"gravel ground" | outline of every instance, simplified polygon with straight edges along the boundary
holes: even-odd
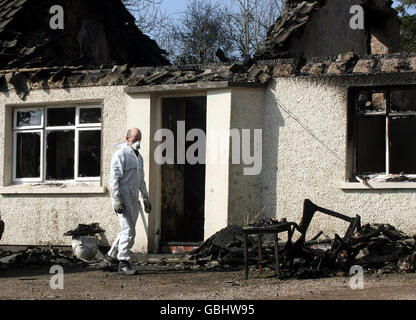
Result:
[[[50,280],[53,275],[49,274],[49,269],[0,269],[0,299],[70,300],[97,300],[202,300],[208,299],[245,300],[285,300],[289,299],[302,300],[353,299],[363,300],[374,299],[416,299],[416,274],[408,274],[404,273],[381,275],[375,274],[365,275],[364,290],[353,290],[349,287],[350,277],[338,277],[321,279],[303,280],[290,279],[281,281],[273,277],[269,270],[260,275],[257,271],[252,271],[248,280],[244,280],[244,271],[226,272],[206,272],[176,271],[165,267],[149,266],[142,266],[137,268],[142,274],[132,277],[120,276],[116,273],[105,272],[95,269],[65,269],[63,290],[54,290],[50,288]]]

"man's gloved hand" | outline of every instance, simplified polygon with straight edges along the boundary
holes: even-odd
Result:
[[[121,202],[120,200],[116,200],[114,203],[114,211],[118,214],[124,214],[124,206]]]
[[[152,207],[150,202],[149,199],[143,199],[144,209],[145,212],[147,213],[151,213]]]

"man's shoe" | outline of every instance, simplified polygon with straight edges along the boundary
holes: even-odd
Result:
[[[129,261],[120,261],[118,270],[118,274],[122,275],[126,275],[130,276],[134,275],[138,275],[138,271],[131,268],[130,263]]]
[[[111,257],[107,255],[102,259],[101,266],[103,270],[107,271],[117,271],[118,264],[118,260]]]

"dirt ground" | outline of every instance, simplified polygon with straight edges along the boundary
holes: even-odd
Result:
[[[351,299],[356,300],[383,299],[416,299],[416,274],[408,274],[404,273],[383,275],[373,274],[364,276],[364,290],[353,290],[349,287],[350,277],[341,277],[307,280],[280,280],[273,277],[271,271],[266,271],[261,275],[256,271],[251,271],[249,279],[245,280],[243,271],[224,272],[182,271],[152,266],[139,266],[140,275],[132,277],[120,276],[116,273],[104,272],[95,268],[91,269],[64,269],[64,290],[53,290],[50,286],[51,275],[48,269],[0,269],[0,299],[17,300],[80,300],[185,300],[255,300],[259,299],[264,300],[306,300]]]

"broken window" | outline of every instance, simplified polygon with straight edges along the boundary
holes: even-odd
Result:
[[[358,131],[357,148],[357,171],[362,174],[375,173],[380,173],[385,172],[385,159],[386,153],[385,132],[386,126],[384,117],[359,117],[357,120]]]
[[[394,112],[416,112],[416,90],[392,90],[391,93],[391,111]]]
[[[14,181],[18,182],[43,181],[65,181],[70,180],[95,181],[100,179],[101,147],[101,108],[97,106],[79,106],[63,108],[55,107],[29,109],[19,109],[14,111],[14,154],[13,158],[14,168]]]
[[[101,123],[101,109],[99,108],[83,108],[85,109],[80,109],[80,124],[90,124]]]
[[[71,126],[75,125],[75,107],[73,108],[48,108],[47,111],[47,126],[49,127],[60,126]]]
[[[364,114],[369,112],[373,113],[374,112],[384,112],[386,109],[386,103],[385,96],[384,92],[361,91],[359,94],[357,106],[358,106],[358,111],[360,114]]]
[[[75,130],[67,130],[63,131],[51,131],[47,132],[46,145],[46,180],[70,180],[74,178],[74,160],[75,138]]]
[[[379,176],[398,175],[406,176],[416,174],[416,90],[409,88],[384,88],[382,89],[357,89],[355,97],[354,145],[355,163],[355,175],[371,177]]]
[[[41,127],[42,125],[42,110],[40,109],[27,109],[29,110],[24,110],[16,112],[14,127],[17,128],[23,128],[27,129],[30,128]]]
[[[101,152],[100,143],[96,143],[101,141],[101,130],[90,130],[86,131],[79,131],[79,152],[78,157],[79,166],[78,177],[82,178],[89,177],[96,177],[100,175],[100,166]]]
[[[15,137],[16,141],[15,158],[16,156],[15,176],[18,178],[40,178],[41,147],[41,132],[25,132],[23,133],[16,133]]]

